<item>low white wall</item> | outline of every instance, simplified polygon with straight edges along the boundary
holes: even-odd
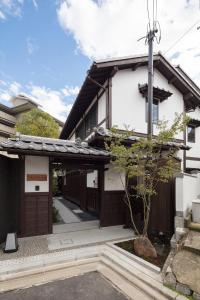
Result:
[[[190,211],[192,207],[192,201],[197,199],[200,195],[200,173],[192,174],[187,174],[185,173],[180,175],[180,176],[176,178],[176,212],[182,213],[184,218],[185,217],[186,217]]]
[[[106,168],[110,168],[106,171],[105,172],[105,183],[104,181],[105,186],[105,188],[104,186],[105,191],[111,191],[124,190],[125,180],[125,174],[121,174],[122,181],[121,182],[120,175],[114,168],[113,165],[109,164],[111,165],[106,166]],[[123,181],[123,185],[122,183]]]
[[[48,157],[32,156],[25,156],[25,192],[49,192],[49,159]],[[27,181],[27,175],[29,174],[40,174],[47,175],[47,181]],[[37,191],[35,190],[35,186],[39,186],[39,190]]]
[[[98,188],[98,174],[97,170],[95,170],[92,172],[87,174],[87,187],[92,188]]]

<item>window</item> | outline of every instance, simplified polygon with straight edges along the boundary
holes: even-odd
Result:
[[[76,138],[80,137],[82,141],[83,140],[91,133],[93,129],[97,124],[97,104],[95,104],[91,109],[84,120],[83,121],[79,126],[76,131]]]
[[[153,100],[152,115],[152,120],[154,124],[157,124],[159,119],[159,101],[155,99]],[[148,102],[146,98],[146,122],[148,122]]]
[[[188,124],[187,129],[188,142],[195,143],[195,127],[191,125],[189,125]]]

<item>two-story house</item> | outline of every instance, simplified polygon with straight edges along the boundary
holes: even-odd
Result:
[[[136,141],[138,136],[147,137],[147,74],[148,56],[137,56],[135,57],[94,62],[89,71],[61,133],[61,139],[53,139],[20,135],[4,141],[0,141],[0,150],[5,153],[18,155],[15,159],[0,155],[0,241],[4,240],[7,232],[16,232],[21,236],[26,236],[52,233],[53,229],[52,216],[52,168],[58,167],[61,174],[63,196],[68,200],[75,202],[84,211],[89,211],[97,216],[100,227],[107,226],[128,224],[128,214],[124,199],[125,174],[119,174],[114,170],[110,161],[110,155],[104,150],[104,142],[110,128],[116,125],[123,130],[125,125],[129,125],[134,131],[134,136],[130,137],[130,143]],[[168,120],[170,125],[173,121],[175,114],[187,113],[192,117],[186,131],[178,134],[173,141],[178,150],[176,160],[180,161],[182,172],[190,172],[200,169],[200,156],[199,152],[200,134],[200,118],[199,114],[200,98],[200,90],[180,67],[173,67],[161,53],[154,55],[153,114],[154,136],[157,132],[156,124],[158,120]],[[200,193],[200,175],[182,174],[169,182],[158,186],[157,194],[153,202],[149,230],[156,232],[163,232],[171,235],[174,231],[174,217],[183,218],[191,209],[191,203]],[[134,210],[134,216],[138,223],[142,221],[142,208],[140,204]],[[18,108],[28,107],[25,103],[21,103]]]
[[[84,82],[61,133],[60,138],[65,139],[75,140],[79,138],[84,141],[88,141],[90,145],[104,148],[104,139],[109,129],[114,126],[118,126],[118,128],[123,130],[126,124],[133,130],[136,137],[147,137],[147,106],[148,74],[147,70],[148,60],[148,56],[136,56],[132,57],[119,59],[111,59],[94,62],[89,70]],[[168,60],[160,53],[154,55],[153,112],[153,132],[155,136],[157,132],[156,124],[158,120],[167,120],[170,126],[173,121],[176,113],[180,114],[185,112],[191,116],[191,120],[186,131],[178,134],[174,142],[177,144],[177,157],[180,161],[182,170],[190,172],[195,169],[200,169],[200,154],[199,150],[200,136],[200,90],[196,85],[184,72],[181,68],[172,66]],[[103,214],[102,226],[121,224],[125,223],[126,214],[123,202],[124,188],[122,183],[126,179],[124,174],[122,182],[119,177],[113,169],[111,165],[107,165],[105,170],[104,183],[104,200],[101,204],[101,219]],[[166,232],[172,232],[175,213],[175,209],[174,200],[175,196],[174,189],[174,182],[167,185],[165,184],[159,187],[157,196],[158,200],[154,206],[151,221],[151,229]],[[69,176],[67,175],[63,182],[63,192],[67,198],[70,198],[81,206],[81,195],[84,183],[87,189],[97,189],[98,183],[97,173],[92,171],[87,173],[85,181],[80,179],[81,174],[73,173]],[[93,204],[93,210],[97,207],[98,195],[96,195]],[[187,143],[191,148],[188,152],[184,147]]]

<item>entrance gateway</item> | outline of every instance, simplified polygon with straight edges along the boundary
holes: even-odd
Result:
[[[128,210],[123,200],[125,194],[124,187],[118,175],[113,169],[110,163],[110,156],[108,152],[99,148],[91,147],[85,142],[64,140],[30,136],[20,135],[13,138],[0,142],[0,151],[8,152],[9,156],[0,155],[0,242],[5,241],[7,233],[12,232],[16,232],[19,237],[49,234],[53,232],[52,211],[53,204],[52,193],[52,170],[54,165],[62,165],[65,174],[62,179],[62,190],[64,198],[74,202],[80,210],[96,214],[100,227],[120,225],[130,225],[128,221],[129,217]],[[149,230],[153,232],[163,232],[170,235],[173,235],[173,225],[175,213],[174,182],[163,185],[158,188],[157,201],[154,201],[151,216]],[[141,212],[135,211],[136,218]]]
[[[114,211],[109,211],[104,199],[108,200],[108,194],[104,189],[104,174],[105,166],[110,160],[109,153],[105,151],[90,147],[84,142],[75,142],[46,138],[20,135],[14,138],[4,141],[0,143],[0,150],[12,154],[18,155],[18,159],[9,158],[1,156],[2,161],[4,160],[9,161],[9,165],[18,163],[18,167],[15,171],[14,176],[18,179],[15,186],[7,186],[5,193],[7,193],[7,197],[6,201],[12,205],[8,205],[9,211],[4,207],[6,218],[4,221],[7,225],[0,234],[0,239],[5,240],[6,233],[16,231],[20,237],[27,236],[40,235],[52,233],[52,170],[53,164],[62,164],[65,169],[70,170],[85,170],[89,180],[92,173],[96,173],[98,180],[97,184],[98,188],[94,190],[92,187],[88,187],[85,181],[81,184],[80,180],[86,180],[78,176],[75,181],[70,179],[75,176],[66,176],[68,190],[63,186],[65,194],[70,194],[70,188],[73,184],[77,184],[77,201],[82,210],[94,210],[98,215],[100,222],[100,226],[119,225],[125,222],[121,208],[115,207]],[[16,198],[19,201],[12,206]],[[122,217],[118,218],[119,212]]]

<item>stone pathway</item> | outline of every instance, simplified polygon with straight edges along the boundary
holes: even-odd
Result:
[[[70,223],[81,222],[80,218],[79,218],[68,208],[64,205],[62,203],[58,198],[54,198],[53,201],[53,203],[56,209],[58,209],[59,213],[59,214],[64,222],[64,223],[68,224]]]

